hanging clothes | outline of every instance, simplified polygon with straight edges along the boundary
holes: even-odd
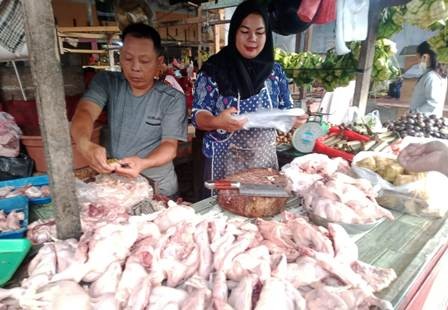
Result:
[[[297,12],[298,17],[303,21],[308,22],[314,21],[313,20],[319,8],[321,1],[322,0],[302,0],[297,11]]]
[[[345,43],[345,42],[356,41],[362,41],[366,39],[368,30],[368,22],[369,0],[336,0],[336,13],[337,17],[336,22],[336,53],[339,55],[343,55],[350,52]]]
[[[336,20],[336,0],[321,0],[320,5],[313,20],[314,25],[315,24],[325,24],[330,23]]]

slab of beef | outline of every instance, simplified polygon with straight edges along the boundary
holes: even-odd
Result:
[[[282,211],[288,198],[280,198],[253,196],[248,196],[240,195],[238,190],[220,190],[218,193],[218,203],[220,207],[236,214],[248,217],[263,217],[276,215]],[[281,185],[286,187],[287,181],[286,177],[279,174],[279,172],[273,169],[255,168],[234,174],[225,178],[233,182],[238,181],[242,183],[253,184],[272,184]]]

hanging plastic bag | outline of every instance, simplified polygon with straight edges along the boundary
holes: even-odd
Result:
[[[270,21],[273,31],[284,36],[294,34],[305,31],[311,24],[304,21],[300,19],[297,15],[297,11],[300,5],[301,0],[278,0],[270,2],[269,7]]]
[[[321,2],[321,0],[303,0],[300,5],[298,11],[297,9],[297,14],[300,19],[305,22],[311,22],[315,16],[317,12]]]
[[[321,0],[320,5],[314,18],[313,23],[316,24],[326,24],[332,22],[336,19],[336,0]]]

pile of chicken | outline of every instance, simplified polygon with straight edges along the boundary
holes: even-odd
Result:
[[[10,198],[12,197],[24,195],[31,199],[34,198],[40,198],[49,197],[50,195],[50,191],[49,186],[46,185],[42,186],[34,186],[30,184],[27,185],[19,187],[9,186],[1,187],[0,190],[0,198]]]
[[[14,210],[8,213],[6,213],[2,210],[0,210],[0,233],[5,232],[17,230],[21,228],[20,222],[21,223],[25,218],[25,216],[23,212],[18,212]]]
[[[299,195],[304,198],[304,204],[307,209],[314,214],[329,221],[350,224],[366,224],[374,222],[382,218],[394,219],[391,212],[381,207],[375,199],[375,194],[370,182],[364,179],[357,179],[351,176],[350,168],[347,162],[341,158],[331,159],[325,155],[319,154],[312,154],[297,158],[287,165],[282,168],[283,173],[287,176],[290,181],[291,190],[295,191]]]
[[[80,203],[80,216],[83,231],[87,231],[92,230],[95,225],[103,223],[123,223],[127,222],[133,206],[145,199],[151,199],[153,191],[147,180],[140,176],[134,179],[126,178],[113,174],[96,176],[96,182],[86,183],[77,180],[76,187],[77,196]],[[33,244],[37,244],[56,239],[56,225],[53,218],[43,220],[41,219],[32,223],[28,227],[27,237]]]
[[[284,212],[280,222],[260,220],[252,223],[242,219],[197,215],[191,207],[177,205],[171,202],[170,208],[152,214],[129,217],[128,222],[117,224],[97,224],[94,229],[84,233],[79,242],[70,240],[46,243],[28,266],[28,276],[19,287],[7,290],[0,288],[0,306],[20,307],[24,309],[192,309],[239,309],[243,310],[260,309],[368,309],[371,305],[382,309],[392,309],[391,304],[374,296],[374,293],[388,286],[396,277],[394,270],[375,267],[358,260],[358,249],[342,227],[336,224],[330,225],[328,230],[312,225],[298,215]]]

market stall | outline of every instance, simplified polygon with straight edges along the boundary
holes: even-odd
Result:
[[[412,112],[383,125],[376,112],[363,116],[370,79],[382,82],[393,78],[400,73],[390,58],[395,54],[393,42],[383,38],[376,40],[376,26],[369,29],[366,41],[348,44],[352,51],[342,56],[331,50],[324,57],[307,52],[292,53],[276,50],[276,57],[296,85],[319,83],[328,93],[357,79],[353,97],[361,112],[357,119],[348,123],[330,121],[335,112],[308,109],[309,121],[300,128],[278,134],[276,148],[281,170],[259,167],[233,173],[220,180],[206,180],[204,186],[214,190],[211,197],[192,204],[159,195],[157,185],[144,177],[126,178],[114,174],[92,174],[74,179],[71,167],[71,150],[66,118],[60,106],[53,105],[63,96],[60,72],[48,69],[59,65],[44,41],[55,43],[48,24],[34,29],[38,16],[51,20],[50,5],[38,7],[31,1],[24,1],[27,12],[27,32],[33,72],[40,102],[39,110],[50,175],[0,182],[0,287],[0,308],[13,309],[271,309],[414,309],[421,307],[436,274],[445,272],[448,253],[448,207],[444,204],[448,177],[435,171],[417,173],[407,170],[396,157],[408,143],[434,141],[448,143],[448,122],[446,118]],[[284,117],[292,128],[292,118],[303,115],[302,109],[264,113],[262,121]],[[369,21],[375,26],[383,7],[409,2],[408,1],[380,1],[371,6]],[[178,161],[188,165],[193,129],[189,127],[189,141],[178,146]],[[224,3],[205,4],[206,10],[220,9],[237,3]],[[202,168],[193,164],[193,178],[202,175]],[[439,296],[441,308],[447,304],[446,296]],[[38,78],[44,73],[48,82]],[[279,32],[287,31],[277,25]],[[48,90],[49,80],[54,87]],[[39,40],[42,32],[46,40]]]

